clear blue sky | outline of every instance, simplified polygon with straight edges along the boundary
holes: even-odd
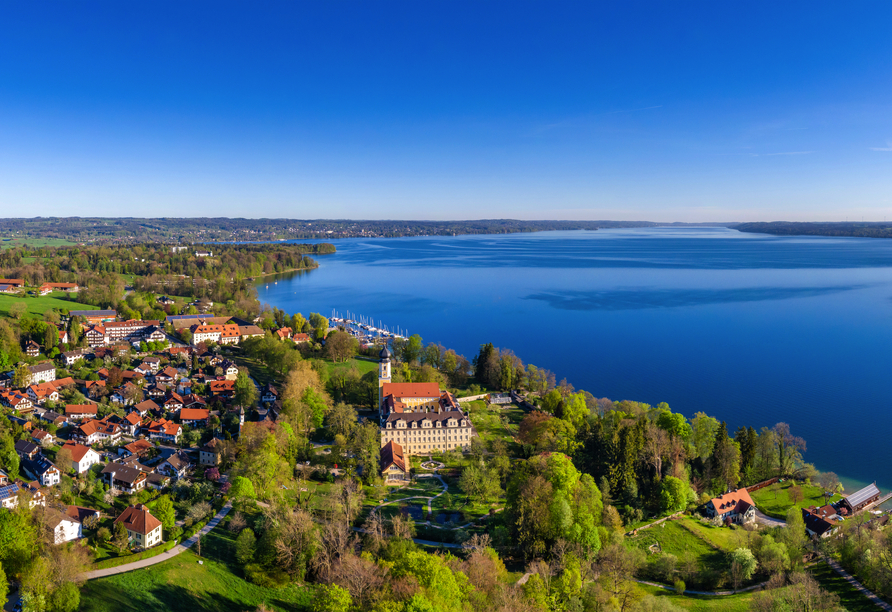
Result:
[[[7,2],[0,5],[0,215],[206,216],[443,219],[492,217],[720,221],[739,220],[892,218],[892,3],[788,2],[459,2],[455,0],[283,2]]]

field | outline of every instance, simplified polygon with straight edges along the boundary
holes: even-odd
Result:
[[[349,369],[355,366],[361,376],[371,371],[377,371],[378,367],[378,363],[361,359],[354,359],[344,362],[338,363],[325,359],[326,364],[329,376],[337,369],[344,368]]]
[[[33,297],[17,297],[5,295],[0,295],[0,316],[9,316],[9,310],[12,305],[18,302],[22,302],[26,304],[27,308],[27,313],[38,315],[43,315],[43,313],[54,308],[70,310],[94,310],[98,307],[79,303],[67,299],[68,294],[61,292],[55,292],[47,296]]]
[[[784,518],[788,509],[794,505],[789,493],[791,486],[796,483],[788,479],[786,482],[780,483],[776,493],[773,486],[760,489],[751,494],[756,506],[767,515],[779,518]],[[825,503],[821,488],[813,485],[799,485],[803,494],[803,499],[795,505],[801,508],[812,506],[821,506]],[[835,495],[830,501],[839,500],[839,496]]]
[[[0,249],[6,249],[26,245],[30,247],[57,246],[71,246],[77,243],[66,239],[46,238],[35,238],[17,237],[13,238],[3,237],[0,240]]]
[[[308,611],[313,592],[305,587],[290,585],[275,589],[261,588],[242,579],[239,570],[232,561],[232,535],[221,526],[209,533],[203,540],[201,559],[191,550],[154,566],[114,576],[89,581],[82,587],[80,612],[112,612],[136,610],[143,612],[181,611],[186,612],[206,612],[217,611],[236,612],[253,611],[261,604],[285,612]]]

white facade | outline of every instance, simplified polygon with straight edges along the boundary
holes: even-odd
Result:
[[[83,537],[82,527],[81,523],[69,518],[67,518],[60,521],[54,528],[54,540],[56,544],[62,544]]]

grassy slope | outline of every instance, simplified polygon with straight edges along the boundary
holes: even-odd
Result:
[[[642,584],[642,590],[661,599],[667,599],[676,605],[692,612],[744,612],[749,610],[749,604],[752,598],[752,593],[746,593],[720,597],[710,597],[680,596],[672,592]]]
[[[776,496],[772,487],[766,487],[752,493],[751,495],[758,508],[766,514],[780,518],[784,518],[788,509],[794,505],[788,493],[794,482],[789,480],[781,484]],[[799,508],[824,505],[824,499],[821,488],[814,485],[800,485],[805,499],[795,504]],[[833,497],[830,501],[839,500],[839,495]]]
[[[822,588],[838,595],[842,604],[848,612],[873,612],[877,610],[877,606],[824,563],[820,563],[809,570],[813,577],[818,581]]]
[[[5,316],[9,316],[9,309],[11,305],[17,302],[24,302],[27,307],[27,312],[32,314],[41,315],[48,310],[55,308],[71,310],[92,310],[98,307],[67,300],[63,296],[69,295],[63,292],[55,292],[47,296],[35,297],[18,297],[7,295],[0,295],[0,315]]]
[[[261,588],[242,579],[239,570],[232,563],[232,536],[224,529],[218,526],[203,539],[203,564],[199,564],[199,557],[190,550],[162,563],[144,569],[87,582],[82,589],[80,612],[113,612],[135,610],[142,612],[160,612],[164,611],[203,612],[221,611],[241,612],[255,609],[262,603],[277,610],[292,612],[308,610],[312,592],[307,588],[291,585],[276,589]]]

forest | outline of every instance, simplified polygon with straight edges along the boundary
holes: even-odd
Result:
[[[892,238],[892,223],[880,222],[850,222],[761,222],[743,223],[733,227],[741,232],[760,233],[779,235],[803,235],[849,237],[888,238]]]

